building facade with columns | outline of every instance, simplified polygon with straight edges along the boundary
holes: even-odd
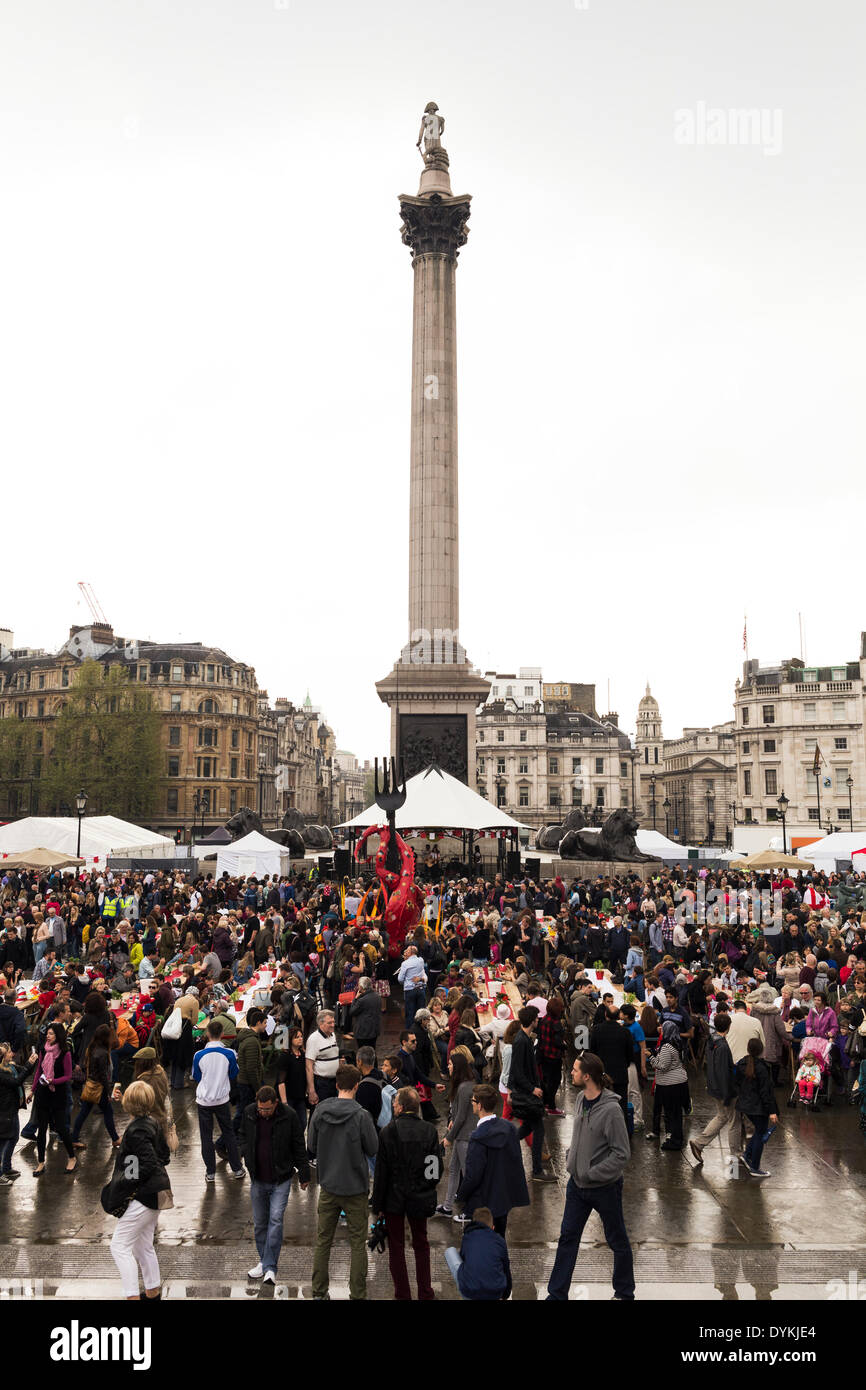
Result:
[[[665,740],[661,773],[656,789],[656,828],[682,844],[723,846],[732,843],[736,781],[735,727],[733,720],[709,728],[686,727],[680,738]],[[644,824],[652,825],[652,814],[644,816]]]
[[[777,836],[781,830],[779,796],[787,798],[786,829],[788,840],[815,838],[829,829],[866,830],[866,742],[864,738],[864,695],[866,691],[866,633],[862,633],[860,659],[823,667],[811,666],[796,658],[775,665],[761,666],[757,659],[747,660],[734,691],[738,821],[747,825],[772,825]]]
[[[634,804],[634,753],[627,735],[618,728],[613,715],[602,720],[594,711],[594,686],[578,686],[581,704],[589,703],[591,714],[582,709],[562,707],[566,683],[559,683],[553,711],[535,697],[537,688],[530,679],[488,672],[486,676],[501,693],[498,699],[490,699],[478,710],[476,720],[476,790],[496,805],[534,829],[562,819],[570,810],[580,807],[589,823],[601,822],[613,809]],[[518,668],[522,672],[536,672],[538,668]],[[510,687],[516,692],[510,696],[503,693]],[[539,671],[536,680],[543,686]]]

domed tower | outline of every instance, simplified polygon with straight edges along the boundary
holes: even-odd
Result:
[[[664,775],[664,760],[662,726],[659,706],[647,682],[646,691],[638,706],[635,747],[636,751],[636,766],[638,775],[640,808],[644,825],[650,828],[653,818],[653,802],[655,802],[656,829],[661,815],[661,806],[665,796],[663,779]]]

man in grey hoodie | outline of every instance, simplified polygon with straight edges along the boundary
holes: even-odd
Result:
[[[586,1051],[575,1061],[572,1071],[573,1084],[582,1092],[575,1107],[572,1137],[567,1159],[569,1178],[566,1193],[566,1203],[554,1265],[548,1284],[548,1301],[567,1301],[583,1229],[593,1209],[600,1215],[606,1240],[614,1255],[613,1284],[615,1300],[630,1301],[634,1299],[633,1257],[624,1222],[622,1207],[623,1172],[630,1157],[629,1138],[618,1095],[604,1087],[604,1072],[601,1059]]]
[[[378,1136],[370,1113],[354,1098],[362,1075],[355,1066],[341,1065],[336,1072],[337,1097],[321,1100],[312,1112],[307,1135],[307,1151],[316,1159],[319,1183],[318,1222],[312,1277],[312,1295],[315,1300],[329,1299],[329,1263],[331,1247],[341,1212],[346,1214],[351,1248],[350,1273],[350,1299],[366,1299],[369,1172],[368,1158],[378,1153]]]

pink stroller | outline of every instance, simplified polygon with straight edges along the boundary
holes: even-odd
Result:
[[[832,1102],[830,1089],[831,1085],[831,1054],[833,1043],[827,1039],[808,1035],[803,1038],[799,1054],[801,1059],[811,1053],[814,1057],[821,1073],[820,1083],[810,1102],[800,1101],[810,1109],[817,1110],[820,1101],[829,1106]],[[792,1109],[797,1106],[799,1099],[799,1089],[795,1080],[788,1104]]]

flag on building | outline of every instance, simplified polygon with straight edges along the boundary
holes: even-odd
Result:
[[[813,762],[812,775],[814,776],[818,776],[821,766],[824,761],[820,751],[820,747],[816,744],[815,753]]]

